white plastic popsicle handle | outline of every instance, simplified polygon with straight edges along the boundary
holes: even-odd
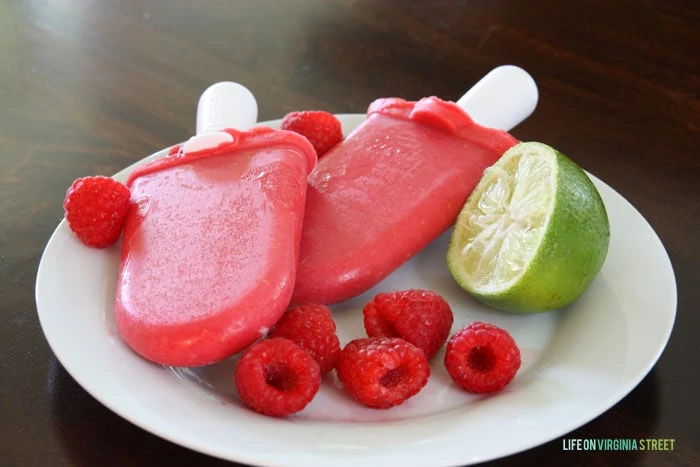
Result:
[[[519,67],[511,65],[505,65],[493,69],[462,96],[456,103],[470,115],[474,121],[483,126],[509,131],[530,116],[535,109],[538,101],[538,89],[534,80],[526,71]]]
[[[200,135],[206,133],[219,131],[228,128],[240,130],[246,130],[256,125],[258,114],[257,102],[253,94],[244,86],[238,83],[227,81],[214,84],[205,90],[200,97],[197,108],[196,129],[196,134]]]

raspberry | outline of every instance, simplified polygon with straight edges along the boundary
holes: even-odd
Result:
[[[271,337],[281,337],[289,339],[311,354],[318,364],[322,375],[333,369],[337,358],[341,351],[339,339],[336,334],[336,325],[332,318],[330,310],[326,305],[307,304],[289,310],[283,315],[269,335]]]
[[[120,235],[130,207],[130,191],[126,186],[111,178],[102,176],[78,178],[67,191],[64,201],[65,215],[71,229],[82,242],[88,246],[99,248],[104,248],[113,244],[117,241]]]
[[[400,338],[363,338],[351,341],[344,347],[337,362],[336,369],[338,377],[353,398],[367,407],[378,409],[385,409],[401,404],[419,392],[426,384],[430,375],[430,367],[424,354],[419,348]]]
[[[280,127],[283,130],[287,130],[296,132],[306,137],[315,149],[319,158],[331,148],[343,139],[342,128],[340,121],[334,115],[324,111],[302,111],[300,112],[292,112],[286,115],[283,120]]]
[[[431,359],[447,340],[453,321],[452,311],[448,303],[439,295],[430,291],[412,289],[408,290],[379,294],[363,308],[365,330],[370,337],[399,337],[422,349],[427,359]]]
[[[242,357],[236,368],[235,379],[237,390],[243,402],[257,412],[274,417],[283,417],[302,410],[313,398],[319,389],[321,378],[319,366],[309,353],[290,340],[282,338],[271,338],[260,341],[249,348]]]
[[[487,393],[499,391],[512,381],[521,365],[521,358],[519,348],[514,340],[507,331],[491,324],[480,322],[473,322],[453,335],[448,343],[444,363],[447,370],[452,379],[465,390],[474,393]]]

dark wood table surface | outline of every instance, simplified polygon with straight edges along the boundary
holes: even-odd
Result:
[[[219,466],[231,464],[174,445],[140,429],[109,411],[84,391],[64,370],[45,341],[37,318],[34,291],[37,268],[44,246],[61,218],[64,192],[75,178],[92,174],[110,175],[165,146],[181,141],[194,132],[194,112],[199,94],[214,81],[237,80],[249,87],[259,100],[259,120],[278,118],[291,110],[308,109],[362,113],[376,97],[397,96],[413,99],[430,94],[454,100],[486,72],[501,64],[517,64],[532,73],[540,88],[540,102],[535,114],[511,132],[520,139],[544,141],[567,152],[579,165],[603,179],[634,205],[655,229],[670,255],[678,286],[677,320],[669,344],[657,364],[636,389],[605,413],[565,438],[674,438],[673,452],[563,451],[561,438],[511,457],[494,461],[493,465],[700,465],[699,281],[700,119],[700,3],[694,0],[554,1],[398,1],[301,1],[71,0],[51,2],[9,0],[0,4],[0,315],[0,466],[125,466],[180,465]]]

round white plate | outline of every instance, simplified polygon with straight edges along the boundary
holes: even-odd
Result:
[[[467,394],[451,383],[438,354],[432,362],[432,375],[426,388],[402,406],[381,412],[356,405],[329,376],[307,409],[288,419],[267,418],[245,409],[237,399],[233,382],[234,360],[195,370],[164,368],[137,357],[120,341],[112,315],[120,245],[102,251],[82,246],[62,220],[47,245],[38,270],[36,300],[41,325],[52,350],[73,378],[100,402],[124,418],[161,437],[191,449],[233,461],[266,466],[418,466],[467,465],[519,452],[562,436],[603,413],[630,392],[652,368],[667,343],[675,318],[677,296],[673,270],[665,249],[652,228],[631,204],[600,180],[591,176],[605,201],[611,224],[611,241],[607,260],[599,276],[579,300],[564,310],[529,316],[514,315],[487,309],[457,287],[444,263],[449,231],[368,293],[333,307],[342,344],[363,335],[361,307],[377,293],[393,289],[428,288],[444,296],[454,309],[454,331],[474,320],[486,320],[509,330],[521,348],[523,364],[514,381],[502,392],[487,397]],[[346,134],[363,120],[364,115],[339,115]],[[124,182],[133,165],[115,176]],[[145,160],[164,156],[165,149]],[[279,121],[261,123],[275,127]]]

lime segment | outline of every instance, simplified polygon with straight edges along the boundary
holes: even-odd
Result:
[[[448,267],[460,286],[482,301],[496,308],[518,312],[546,311],[562,307],[579,297],[599,272],[606,256],[609,240],[609,224],[604,205],[595,187],[582,169],[561,153],[544,144],[529,142],[519,144],[510,149],[493,166],[486,170],[482,179],[468,199],[456,221],[447,255]]]

